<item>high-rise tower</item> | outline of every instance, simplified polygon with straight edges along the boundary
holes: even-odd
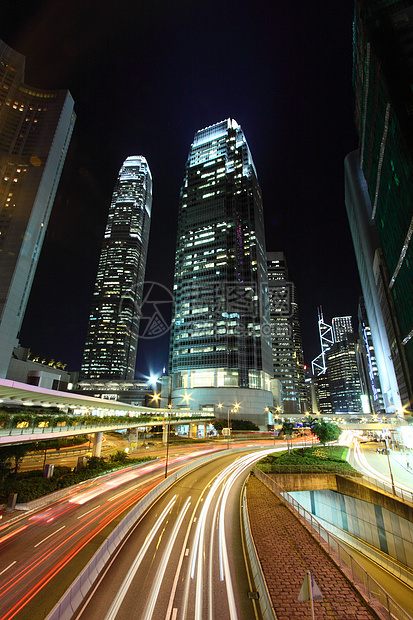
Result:
[[[306,395],[305,390],[304,363],[298,305],[295,285],[289,281],[286,259],[282,252],[267,252],[267,261],[271,324],[274,379],[278,379],[282,387],[283,410],[285,414],[298,413],[305,410]]]
[[[360,168],[363,172],[371,204],[371,218],[375,222],[382,251],[377,256],[376,273],[384,320],[390,346],[390,354],[395,368],[402,405],[411,405],[413,401],[413,290],[411,277],[413,260],[413,92],[411,86],[413,82],[413,53],[411,42],[413,31],[413,6],[411,0],[388,0],[382,3],[375,0],[355,0],[354,46],[354,65],[355,113],[359,142]]]
[[[140,156],[131,156],[126,159],[120,170],[113,193],[101,252],[81,370],[81,379],[110,379],[125,380],[134,378],[139,327],[150,225],[152,201],[152,179],[150,170],[145,158]]]
[[[271,333],[269,319],[267,273],[261,192],[251,154],[242,129],[234,120],[229,119],[196,132],[186,165],[180,201],[174,283],[174,305],[170,352],[170,372],[172,376],[172,401],[175,406],[188,404],[192,408],[209,407],[215,409],[218,417],[224,417],[227,409],[239,404],[237,416],[246,419],[253,419],[264,428],[271,421],[264,408],[271,406],[270,378],[272,374]]]
[[[24,84],[25,57],[13,50],[0,40],[0,378],[6,376],[13,349],[18,344],[18,335],[26,307],[44,238],[75,121],[74,102],[69,92],[65,90],[45,91]]]

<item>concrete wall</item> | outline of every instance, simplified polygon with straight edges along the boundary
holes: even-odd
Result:
[[[375,547],[413,570],[413,525],[411,521],[392,512],[385,507],[330,490],[313,490],[309,491],[289,492],[304,508],[313,514]]]

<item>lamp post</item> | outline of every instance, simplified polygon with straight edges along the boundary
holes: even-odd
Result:
[[[393,495],[396,495],[395,487],[394,482],[393,475],[390,462],[389,453],[389,449],[387,436],[386,438],[385,436],[384,440],[386,448],[386,452],[387,456],[389,470],[390,474],[392,489]]]
[[[227,407],[227,426],[228,430],[227,441],[227,449],[229,449],[230,445],[229,446],[230,436],[230,419],[229,415],[231,406],[235,407],[233,408],[235,409],[231,409],[231,412],[238,412],[239,406],[240,408],[240,403],[235,403],[235,405],[224,405],[221,403],[219,403],[218,406],[219,409],[222,409],[223,406]]]
[[[169,440],[170,424],[171,408],[171,404],[168,404],[168,410],[169,408],[168,417],[167,433],[166,452],[165,475],[165,479],[167,478],[168,468],[169,445]]]

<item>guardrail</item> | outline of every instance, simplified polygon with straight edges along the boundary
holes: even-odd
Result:
[[[394,486],[394,492],[390,483],[386,483],[375,478],[368,476],[364,474],[361,474],[362,478],[366,481],[371,485],[392,495],[399,498],[404,502],[409,503],[413,505],[413,492],[407,490],[400,487]]]
[[[338,556],[338,563],[340,567],[353,584],[368,600],[374,608],[376,612],[379,612],[382,618],[389,618],[389,620],[413,620],[413,619],[374,579],[347,551],[313,516],[274,480],[255,466],[253,470],[257,478],[277,495],[281,497],[288,502],[296,513],[307,521],[319,537],[325,544],[329,552]],[[377,610],[377,602],[379,606]]]
[[[362,474],[356,471],[347,470],[339,465],[335,466],[315,465],[302,466],[280,465],[276,465],[273,463],[261,463],[259,467],[262,472],[269,474],[269,473],[280,474],[306,474],[328,473],[361,478]]]
[[[263,620],[276,620],[276,615],[262,570],[255,545],[250,526],[248,514],[246,491],[245,482],[242,492],[242,516],[244,529],[246,548],[250,564],[254,584],[259,594],[258,602]]]

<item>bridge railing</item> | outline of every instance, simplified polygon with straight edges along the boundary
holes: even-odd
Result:
[[[319,523],[315,517],[302,506],[272,478],[263,472],[255,466],[253,469],[255,476],[276,494],[288,502],[299,516],[303,517],[310,525],[327,547],[328,551],[338,556],[338,562],[340,567],[357,589],[363,593],[373,607],[378,604],[385,613],[384,617],[387,617],[393,620],[413,620],[413,619],[374,579],[327,530]]]
[[[393,495],[395,497],[401,498],[403,502],[409,503],[413,505],[413,492],[394,485],[394,487],[389,483],[380,480],[366,475],[365,474],[361,474],[363,480],[367,482],[368,484],[386,492]]]

